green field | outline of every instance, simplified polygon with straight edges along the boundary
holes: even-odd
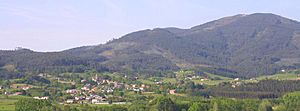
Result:
[[[163,78],[163,82],[166,83],[170,83],[175,84],[177,82],[176,78]]]
[[[261,80],[269,79],[280,80],[297,80],[297,74],[291,73],[280,73],[278,74],[262,76],[256,78],[248,79],[242,79],[241,81],[248,83],[249,82],[257,82]],[[235,80],[232,78],[222,76],[209,73],[205,72],[206,75],[210,78],[220,78],[217,80],[208,79],[210,80],[201,81],[200,79],[193,79],[192,81],[196,83],[197,84],[215,85],[217,85],[223,82],[231,82]],[[170,83],[175,84],[177,82],[176,78],[172,78],[160,77],[161,81],[165,83]],[[154,78],[150,78],[148,79],[139,79],[138,81],[145,84],[154,84],[156,83],[152,81],[153,79]]]
[[[197,83],[195,84],[200,84],[213,85],[217,85],[223,82],[229,82],[233,80],[209,80],[205,81],[197,80],[193,80],[193,82]]]
[[[269,79],[284,80],[296,80],[297,79],[297,75],[292,73],[280,73],[282,74],[277,74],[273,75],[265,76],[258,77],[257,80]]]
[[[156,84],[154,82],[146,79],[141,79],[137,80],[144,84]]]
[[[14,111],[15,109],[15,104],[13,103],[17,102],[17,100],[11,99],[0,99],[0,111]]]
[[[0,111],[14,111],[15,109],[15,104],[18,100],[19,99],[23,98],[27,98],[29,97],[21,96],[9,96],[7,99],[4,95],[0,95]]]
[[[219,78],[223,80],[232,80],[232,78],[227,77],[213,74],[209,73],[204,72],[206,73],[205,74],[211,78]]]

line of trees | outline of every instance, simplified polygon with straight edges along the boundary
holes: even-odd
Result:
[[[239,98],[261,98],[259,99],[268,98],[277,98],[285,94],[286,93],[294,91],[300,91],[300,81],[288,80],[281,80],[283,81],[275,80],[263,80],[257,83],[249,83],[243,84],[239,86],[234,87],[233,88],[231,83],[224,83],[217,86],[206,89],[198,90],[200,91],[194,93],[204,94],[208,94],[211,96],[220,97]]]
[[[159,96],[149,101],[145,98],[141,98],[134,100],[131,104],[127,105],[122,105],[100,106],[91,106],[86,104],[82,105],[66,105],[62,106],[57,104],[55,104],[50,101],[46,100],[24,99],[19,100],[16,104],[16,111],[93,111],[97,110],[98,111],[300,111],[300,92],[290,93],[285,95],[281,98],[277,99],[265,99],[261,100],[257,99],[237,99],[221,98],[207,99],[196,97],[187,97],[165,96]]]

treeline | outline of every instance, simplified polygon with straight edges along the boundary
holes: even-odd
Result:
[[[121,57],[109,60],[107,57],[100,55],[100,53],[110,48],[105,47],[94,47],[96,48],[81,47],[83,48],[74,49],[61,52],[48,52],[46,53],[36,52],[26,49],[22,49],[14,51],[0,51],[0,67],[4,67],[8,65],[12,66],[15,70],[23,73],[27,72],[35,74],[44,73],[54,74],[61,73],[69,72],[74,73],[82,73],[89,70],[95,70],[98,72],[120,72],[118,73],[129,75],[129,74],[134,75],[142,74],[148,76],[164,76],[165,72],[178,70],[179,68],[168,60],[159,55],[152,54],[148,55],[140,52],[136,52],[136,50],[129,50],[122,52],[123,54],[127,53],[131,56],[121,56]],[[85,50],[84,48],[89,48]]]
[[[100,62],[107,60],[105,57],[97,55],[96,53],[91,53],[75,54],[67,52],[53,52],[45,53],[35,52],[25,49],[20,49],[22,50],[12,51],[0,51],[0,66],[2,67],[6,65],[10,65],[14,66],[15,70],[17,70],[20,72],[24,72],[41,73],[45,72],[49,73],[53,73],[74,72],[83,72],[86,70],[90,69],[103,70],[103,71],[108,70],[103,67],[105,66],[100,65]]]
[[[215,87],[213,87],[206,89],[201,90],[198,92],[203,92],[199,94],[208,94],[211,96],[220,97],[239,98],[261,98],[259,99],[268,98],[277,98],[285,94],[286,93],[294,91],[300,91],[300,81],[290,80],[285,80],[281,81],[277,80],[263,80],[257,83],[249,83],[238,85],[237,84],[234,88],[231,83],[223,83]]]
[[[86,104],[80,105],[60,105],[50,101],[45,100],[23,99],[19,100],[16,104],[16,111],[59,111],[119,111],[300,111],[300,92],[295,92],[286,95],[281,98],[277,99],[265,99],[261,100],[257,99],[229,99],[223,98],[205,99],[197,97],[164,96],[160,96],[153,99],[149,101],[146,98],[142,97],[135,99],[131,104],[121,105],[111,105],[107,106],[103,105],[95,106]]]
[[[13,71],[8,71],[0,68],[0,80],[5,80],[12,79],[21,78],[25,76],[24,73],[17,72]]]

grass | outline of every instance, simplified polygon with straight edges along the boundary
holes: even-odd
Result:
[[[162,81],[162,82],[166,83],[170,83],[175,84],[177,82],[176,79],[177,78],[169,78],[161,77]],[[155,84],[155,82],[148,79],[140,79],[137,81],[139,81],[144,84],[151,84],[149,85],[154,84]]]
[[[140,79],[137,81],[139,81],[144,84],[151,84],[149,85],[154,84],[156,84],[154,82],[146,79]]]
[[[7,99],[4,95],[0,95],[0,111],[14,111],[15,109],[15,104],[18,100],[19,99],[24,98],[28,98],[30,97],[22,96],[8,96],[8,97]]]
[[[17,102],[17,100],[13,99],[0,99],[0,111],[14,111],[15,109],[15,102]]]
[[[169,82],[173,84],[175,84],[177,82],[176,78],[163,78],[163,80],[161,80],[165,83],[169,83]]]
[[[213,74],[209,73],[204,72],[206,73],[205,74],[211,78],[216,78],[216,77],[221,79],[224,80],[232,80],[232,78],[227,77]]]
[[[212,80],[202,81],[197,79],[195,80],[191,80],[198,84],[216,85],[223,82],[229,82],[233,80],[232,78],[222,76],[209,73],[205,73],[211,78],[219,78],[222,80]],[[166,83],[170,83],[173,84],[177,83],[177,82],[176,78],[171,78],[161,77],[160,80],[161,78],[162,82]],[[154,84],[156,83],[148,79],[139,79],[138,81],[145,84]]]
[[[220,80],[208,80],[202,81],[198,79],[191,80],[197,84],[201,84],[212,85],[217,85],[223,82],[229,82],[234,80],[231,78],[222,76],[209,73],[205,72],[206,75],[210,78],[220,78]]]
[[[217,85],[223,82],[229,82],[233,80],[208,80],[204,81],[198,80],[191,80],[197,84],[201,84],[212,85]]]
[[[296,74],[288,73],[281,73],[279,74],[271,75],[258,77],[257,80],[271,79],[282,80],[296,80],[297,79],[297,75]]]

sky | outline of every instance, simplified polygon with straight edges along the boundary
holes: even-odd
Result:
[[[0,50],[11,50],[17,47],[29,48],[35,51],[47,52],[52,51],[59,51],[81,46],[104,44],[104,43],[115,38],[119,38],[126,34],[139,30],[169,27],[188,28],[224,17],[239,14],[264,13],[272,13],[296,20],[300,22],[300,0],[0,0]]]

